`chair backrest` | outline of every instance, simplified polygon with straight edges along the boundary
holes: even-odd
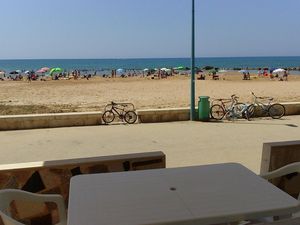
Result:
[[[23,225],[23,224],[17,221],[12,218],[11,219],[11,214],[9,209],[11,203],[17,196],[14,197],[12,192],[6,191],[7,190],[4,190],[0,191],[0,216],[4,224],[5,225]]]
[[[269,180],[270,179],[276,178],[279,177],[293,173],[300,173],[300,162],[295,162],[297,163],[292,163],[278,169],[264,174],[261,174],[261,178],[262,177]]]
[[[62,196],[58,195],[35,194],[19,190],[13,189],[9,189],[5,190],[0,190],[0,216],[3,221],[4,225],[24,225],[12,218],[13,216],[11,210],[11,203],[15,201],[24,203],[27,202],[30,204],[29,208],[20,208],[23,216],[29,213],[33,218],[40,213],[39,210],[34,204],[38,203],[44,206],[48,202],[52,202],[56,204],[59,216],[59,224],[63,225],[66,224],[66,215],[64,201]],[[12,212],[14,213],[18,213],[18,210]],[[20,219],[23,217],[21,215]],[[20,216],[19,214],[16,215]]]
[[[300,217],[294,217],[296,218],[292,218],[276,221],[270,222],[266,222],[255,224],[250,224],[253,225],[300,225]]]
[[[6,225],[25,225],[21,223],[8,216],[0,211],[0,222],[2,219],[3,224]]]
[[[289,174],[296,173],[300,173],[300,162],[295,162],[297,163],[292,163],[278,169],[264,174],[261,174],[261,178],[262,177],[268,180],[284,176]],[[298,199],[300,202],[300,191],[299,189]]]

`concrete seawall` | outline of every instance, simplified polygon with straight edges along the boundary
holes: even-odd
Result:
[[[68,113],[46,114],[33,114],[27,115],[5,116],[0,116],[0,130],[18,130],[27,129],[48,128],[62,127],[81,126],[85,126],[98,125],[102,123],[101,117],[103,113],[99,112],[86,112],[84,113]]]
[[[98,125],[102,124],[102,112],[84,112],[82,113],[69,113],[47,114],[33,114],[27,115],[5,116],[0,116],[0,130],[21,130],[26,129],[49,128],[61,127],[82,126],[89,126]],[[166,109],[158,109],[138,110],[137,112],[139,119],[140,124],[141,123],[170,122],[175,121],[185,121],[189,120],[189,108],[168,108]],[[288,103],[283,103],[286,109],[286,115],[300,115],[300,102],[292,102]]]

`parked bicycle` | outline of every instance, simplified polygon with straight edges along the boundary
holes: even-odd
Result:
[[[112,123],[115,119],[116,116],[118,116],[121,121],[124,121],[129,124],[133,124],[136,122],[137,118],[137,114],[136,114],[134,105],[131,103],[119,103],[111,102],[111,104],[107,105],[105,108],[105,112],[104,112],[102,117],[103,121],[107,124]]]
[[[248,114],[247,116],[248,118],[252,118],[254,116],[255,112],[255,110],[259,110],[261,111],[263,116],[269,116],[273,118],[274,119],[278,119],[282,118],[285,114],[285,108],[282,104],[276,103],[272,103],[272,102],[274,99],[270,97],[260,97],[256,96],[252,91],[251,93],[254,99],[254,103],[248,106],[247,113]],[[267,103],[262,102],[263,100],[267,100]]]
[[[236,95],[232,95],[230,99],[215,99],[212,104],[213,104],[210,110],[210,113],[212,118],[217,120],[221,120],[225,117],[229,120],[239,119],[240,118],[244,118],[248,119],[248,112],[247,114],[248,107],[246,104],[238,102],[238,98]]]

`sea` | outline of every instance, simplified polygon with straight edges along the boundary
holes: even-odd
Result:
[[[159,68],[171,68],[181,66],[186,67],[190,67],[190,58],[131,58],[129,59],[33,59],[11,60],[0,60],[0,70],[3,70],[7,72],[18,70],[24,71],[27,70],[37,70],[43,67],[47,67],[52,68],[57,67],[61,68],[65,71],[79,70],[84,71],[95,71],[100,72],[109,71],[113,69],[136,70],[142,70],[146,68],[150,69]],[[300,56],[295,56],[291,57],[220,57],[200,58],[196,58],[196,66],[199,67],[211,66],[229,70],[232,69],[245,69],[254,70],[258,68],[300,68]]]

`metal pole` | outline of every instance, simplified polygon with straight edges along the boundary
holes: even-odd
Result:
[[[190,120],[195,121],[196,116],[195,115],[195,0],[192,0],[192,27],[191,52],[191,103],[190,116]]]

